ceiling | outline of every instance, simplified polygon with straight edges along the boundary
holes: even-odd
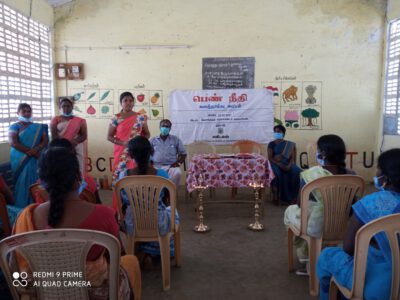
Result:
[[[63,5],[70,2],[75,1],[73,0],[47,0],[47,1],[51,6],[56,7]]]

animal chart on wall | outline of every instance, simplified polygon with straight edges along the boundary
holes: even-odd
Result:
[[[147,115],[150,120],[160,120],[164,118],[162,90],[124,89],[114,90],[116,89],[91,88],[70,88],[70,94],[74,101],[74,113],[78,116],[88,119],[92,118],[99,119],[103,118],[108,119],[112,117],[121,110],[121,106],[119,102],[119,95],[124,92],[129,91],[135,96],[135,103],[134,110]]]
[[[273,92],[273,101],[275,120],[275,124],[281,124],[290,129],[315,130],[322,130],[322,81],[272,81],[270,82],[262,82],[263,87]]]

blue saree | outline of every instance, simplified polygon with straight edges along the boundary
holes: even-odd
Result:
[[[24,153],[19,151],[11,146],[10,154],[11,168],[13,173],[15,206],[23,208],[33,202],[29,192],[29,187],[38,180],[37,168],[37,160],[35,157],[29,156]],[[48,134],[47,124],[29,123],[25,127],[20,121],[11,125],[9,129],[10,134],[16,134],[20,143],[29,148],[37,147],[41,141],[43,133]]]
[[[379,233],[374,238],[379,247],[369,246],[368,253],[364,293],[364,299],[389,299],[391,290],[391,282],[392,276],[391,263],[391,253],[388,241],[384,233]],[[354,257],[348,254],[340,247],[330,247],[323,250],[319,258],[317,266],[317,272],[320,282],[320,299],[328,299],[329,287],[331,277],[334,276],[338,283],[349,289],[352,288]],[[357,218],[364,224],[366,224],[381,217],[400,212],[400,194],[390,191],[381,191],[366,196],[353,205],[353,211]]]
[[[275,179],[271,183],[271,185],[277,188],[279,192],[280,200],[284,202],[289,203],[297,199],[299,188],[301,168],[294,164],[293,163],[288,171],[284,171],[280,169],[278,165],[271,161],[271,167],[275,175]],[[295,143],[288,141],[283,140],[277,144],[273,141],[269,143],[268,148],[273,151],[273,158],[278,161],[282,164],[286,166],[290,165],[290,156],[295,146]]]

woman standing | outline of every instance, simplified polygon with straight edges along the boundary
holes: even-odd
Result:
[[[114,153],[113,176],[112,180],[113,184],[119,177],[119,174],[129,168],[130,169],[134,168],[135,164],[128,154],[127,148],[129,140],[139,135],[147,138],[151,137],[149,131],[147,124],[147,116],[137,113],[133,111],[135,97],[129,92],[125,92],[120,95],[120,103],[122,107],[121,112],[112,119],[108,131],[107,139],[114,144]],[[117,211],[117,200],[114,194],[112,205]]]
[[[73,115],[73,108],[74,102],[70,99],[65,97],[60,100],[60,106],[61,115],[56,116],[52,119],[50,124],[52,139],[60,138],[64,138],[70,141],[75,148],[76,153],[79,163],[81,174],[84,176],[86,173],[87,143],[86,144],[87,137],[87,129],[86,120],[79,117]]]
[[[43,148],[45,148],[48,143],[48,127],[44,124],[32,123],[32,111],[31,106],[25,103],[21,103],[18,107],[18,122],[11,125],[9,129],[9,142],[11,147],[10,154],[11,167],[15,184],[14,192],[15,206],[23,208],[32,202],[29,192],[29,187],[36,182],[38,178],[37,171],[37,160]]]
[[[349,289],[352,288],[354,257],[355,239],[357,231],[364,225],[379,218],[400,212],[400,149],[393,149],[382,153],[378,159],[378,165],[377,176],[374,177],[375,186],[379,191],[368,195],[358,201],[352,206],[353,214],[348,224],[347,230],[344,237],[343,247],[329,247],[324,249],[320,254],[317,265],[317,272],[320,283],[320,299],[328,299],[328,294],[331,277],[334,276],[337,283]],[[364,299],[390,299],[392,276],[392,263],[391,252],[387,237],[382,232],[374,236],[375,243],[373,242],[369,245],[365,279],[364,292]]]
[[[275,202],[279,203],[279,200],[287,204],[291,203],[297,199],[299,188],[299,175],[302,170],[295,164],[296,152],[296,146],[294,142],[284,140],[286,130],[284,126],[280,125],[276,125],[274,128],[274,138],[276,139],[268,144],[268,158],[271,164],[272,169],[275,175],[275,179],[271,182],[273,194],[278,195],[280,199],[276,198]]]

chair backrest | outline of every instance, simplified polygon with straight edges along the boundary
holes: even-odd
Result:
[[[319,165],[318,164],[316,159],[317,147],[317,143],[314,141],[310,142],[308,142],[306,146],[307,158],[307,162],[308,168]]]
[[[232,151],[235,153],[254,153],[261,154],[261,145],[256,142],[249,140],[241,140],[232,144]]]
[[[211,153],[216,153],[216,147],[213,145],[209,143],[202,141],[197,141],[193,143],[187,145],[187,150],[189,154],[189,156],[193,156],[195,154],[201,154],[206,153],[204,154]]]
[[[64,286],[64,281],[85,281],[85,278],[63,276],[63,272],[81,272],[86,276],[85,267],[87,254],[93,245],[99,245],[104,247],[108,250],[109,258],[109,293],[110,299],[118,299],[118,295],[120,255],[120,245],[118,240],[113,236],[107,233],[92,230],[70,229],[50,229],[28,232],[11,236],[0,241],[0,264],[14,299],[19,299],[17,288],[13,285],[14,279],[12,273],[19,270],[11,270],[8,259],[10,254],[16,251],[26,259],[32,272],[49,272],[49,277],[39,278],[27,278],[36,281],[59,281],[62,285],[55,287],[45,287],[41,284],[35,288],[37,299],[45,300],[49,299],[88,299],[88,290],[84,288],[73,288]]]
[[[355,245],[354,260],[353,283],[353,297],[359,299],[363,299],[364,283],[368,252],[370,241],[377,233],[384,232],[385,233],[390,245],[392,258],[392,276],[391,295],[390,299],[400,299],[399,291],[400,277],[400,256],[399,247],[400,225],[400,214],[394,214],[388,216],[382,217],[362,226],[358,231],[356,235]],[[380,276],[377,273],[376,276]]]
[[[2,228],[5,236],[9,236],[11,233],[11,227],[9,218],[6,203],[7,205],[6,200],[3,194],[1,192],[0,195],[0,219],[2,223]],[[1,240],[1,235],[0,238]]]
[[[365,182],[362,177],[355,175],[333,175],[315,179],[304,186],[301,191],[301,224],[300,228],[301,234],[306,234],[307,230],[307,223],[309,200],[311,193],[314,192],[318,193],[322,199],[324,212],[324,226],[322,232],[322,237],[325,243],[331,241],[333,242],[342,240],[345,232],[350,215],[351,207],[353,202],[357,196],[361,197],[363,195],[365,187]]]
[[[175,184],[171,181],[162,177],[153,175],[134,175],[132,176],[127,176],[116,182],[115,190],[118,200],[119,213],[122,217],[121,205],[122,207],[121,190],[124,190],[129,200],[130,207],[134,221],[135,234],[134,232],[135,240],[147,241],[158,240],[159,233],[158,228],[158,203],[163,187],[169,191],[171,215],[170,222],[170,232],[175,232],[176,187]]]
[[[29,190],[32,198],[35,199],[38,197],[44,201],[44,202],[48,201],[49,197],[49,195],[47,191],[38,183],[34,183],[34,184],[30,186]],[[92,203],[96,203],[96,196],[91,191],[86,188],[80,193],[79,198],[88,202]]]

